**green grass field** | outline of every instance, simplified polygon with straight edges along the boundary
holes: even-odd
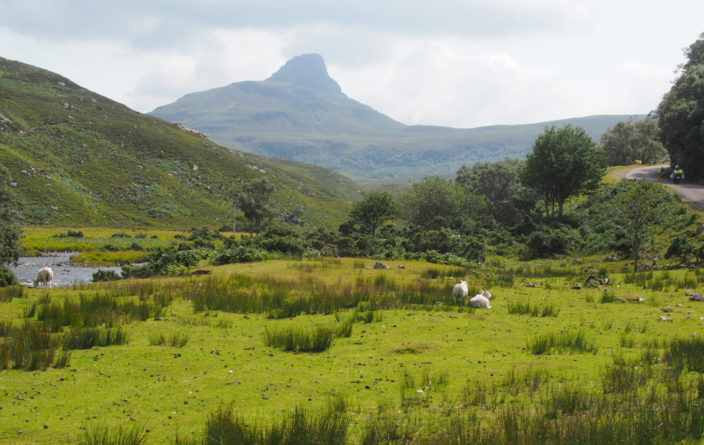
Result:
[[[699,271],[668,271],[624,275],[625,263],[550,261],[523,263],[493,258],[477,271],[420,262],[390,262],[390,270],[368,270],[374,261],[358,259],[280,260],[210,268],[212,275],[101,283],[74,288],[29,291],[12,299],[11,291],[0,292],[0,345],[11,326],[18,328],[26,321],[46,322],[50,306],[69,307],[63,302],[104,296],[121,304],[155,303],[167,305],[142,321],[120,315],[97,322],[72,320],[59,333],[88,326],[120,328],[129,338],[128,344],[72,350],[68,367],[39,370],[0,369],[0,438],[2,443],[76,443],[86,431],[99,427],[145,427],[147,443],[187,443],[200,437],[209,414],[229,406],[249,424],[272,424],[298,406],[311,413],[322,412],[337,400],[349,422],[346,443],[475,443],[471,440],[450,442],[442,433],[453,430],[452,419],[482,430],[484,443],[531,443],[509,440],[510,414],[515,411],[515,429],[523,437],[534,437],[520,419],[560,419],[578,419],[578,414],[547,414],[557,395],[578,389],[576,400],[610,400],[618,407],[624,397],[646,397],[650,390],[686,394],[697,374],[692,364],[673,375],[666,353],[667,340],[703,335],[704,303],[689,301],[684,291],[698,289],[704,277]],[[265,332],[339,328],[355,319],[350,336],[337,335],[323,352],[289,352],[265,344]],[[470,292],[488,287],[494,294],[491,309],[474,310],[451,301],[451,286],[462,277],[469,278]],[[612,370],[637,371],[643,353],[662,354],[646,367],[652,371],[633,388],[623,393]],[[590,274],[608,268],[610,287],[573,289]],[[534,344],[571,336],[570,345],[532,354]],[[615,419],[624,413],[602,408]],[[503,436],[491,436],[497,424]],[[553,307],[545,316],[537,308]],[[286,317],[300,308],[301,315]],[[364,310],[375,314],[365,319]]]

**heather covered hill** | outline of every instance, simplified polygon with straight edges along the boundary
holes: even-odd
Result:
[[[21,63],[0,58],[0,161],[9,171],[27,224],[162,226],[180,227],[197,224],[220,226],[230,221],[232,193],[250,180],[264,175],[275,187],[276,212],[282,216],[294,211],[302,211],[302,219],[310,224],[334,227],[340,221],[358,192],[358,186],[343,176],[322,168],[289,161],[267,159],[245,152],[221,147],[198,132],[136,112],[118,103],[87,90],[57,74]]]
[[[239,82],[202,92],[188,94],[175,102],[155,109],[151,114],[176,123],[182,123],[203,132],[214,140],[229,147],[239,148],[262,155],[295,160],[327,167],[357,179],[368,181],[431,175],[453,176],[459,165],[498,160],[508,157],[522,158],[529,151],[536,137],[548,126],[569,124],[582,127],[596,140],[609,128],[630,116],[594,116],[522,125],[503,125],[466,129],[431,126],[408,126],[346,96],[335,80],[330,77],[322,57],[315,53],[295,57],[266,80]]]

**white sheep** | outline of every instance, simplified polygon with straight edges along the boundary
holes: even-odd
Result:
[[[51,287],[51,282],[54,276],[51,267],[44,267],[39,270],[35,279],[33,283],[35,288],[39,287],[40,283],[44,287]]]
[[[470,299],[470,306],[474,308],[479,308],[490,309],[491,307],[489,300],[487,297],[481,294],[478,294],[474,296],[474,297]]]
[[[490,300],[493,299],[493,296],[491,292],[486,290],[481,290],[480,294],[484,296],[485,297]]]
[[[464,300],[468,295],[468,290],[467,281],[463,280],[459,283],[454,285],[452,292],[452,296],[457,300]]]

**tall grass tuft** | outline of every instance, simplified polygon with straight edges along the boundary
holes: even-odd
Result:
[[[10,301],[13,299],[26,297],[27,293],[26,287],[22,285],[16,285],[14,286],[0,287],[0,302]]]
[[[550,333],[536,336],[529,341],[527,347],[530,352],[537,355],[544,354],[549,354],[555,352],[573,352],[596,353],[598,348],[594,343],[587,339],[583,332],[580,331],[576,332]]]
[[[699,337],[681,338],[673,339],[665,349],[663,359],[665,363],[679,370],[686,369],[693,372],[704,373],[704,338]]]
[[[144,425],[140,424],[135,424],[131,426],[122,426],[112,427],[101,425],[93,425],[87,426],[82,436],[78,442],[81,445],[140,445],[145,443],[147,433]]]
[[[63,346],[65,350],[88,349],[97,346],[123,345],[129,343],[129,336],[120,328],[109,329],[87,328],[78,328],[65,333],[63,339]]]
[[[13,369],[30,371],[37,370],[44,370],[53,364],[57,349],[59,349],[59,342],[50,333],[43,329],[35,323],[26,322],[22,327],[16,328],[12,328],[0,341],[0,369]]]
[[[557,317],[560,309],[553,305],[532,305],[526,302],[518,302],[516,303],[508,302],[508,314],[529,314],[534,317]]]
[[[40,303],[36,309],[37,320],[55,333],[64,327],[70,326],[75,328],[92,327],[103,325],[110,327],[118,325],[122,323],[136,320],[143,321],[149,318],[161,315],[165,307],[170,301],[135,301],[131,300],[121,301],[116,297],[106,294],[97,294],[93,296],[81,295],[78,299],[66,298],[61,302],[52,302]]]
[[[151,346],[164,346],[166,345],[179,348],[183,347],[188,343],[190,339],[190,335],[184,332],[178,333],[173,333],[169,335],[165,335],[164,333],[158,332],[149,335],[148,340]]]
[[[263,338],[266,345],[287,351],[298,352],[321,352],[326,350],[331,347],[336,334],[335,329],[330,327],[299,327],[295,326],[281,327],[275,327],[267,326],[264,331]]]
[[[269,424],[264,426],[247,422],[241,417],[233,414],[232,408],[221,408],[208,416],[201,444],[272,445],[346,445],[349,421],[343,414],[332,412],[324,412],[320,414],[311,414],[302,408],[298,407],[288,413],[278,422]]]

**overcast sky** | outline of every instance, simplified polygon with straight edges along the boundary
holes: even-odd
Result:
[[[0,0],[0,56],[45,68],[65,76],[83,86],[145,113],[189,93],[246,80],[264,80],[294,55],[317,52],[325,58],[330,73],[349,97],[367,104],[403,123],[472,127],[484,125],[526,123],[597,114],[641,114],[655,108],[675,77],[674,70],[684,59],[682,51],[704,31],[704,0],[243,0]]]

